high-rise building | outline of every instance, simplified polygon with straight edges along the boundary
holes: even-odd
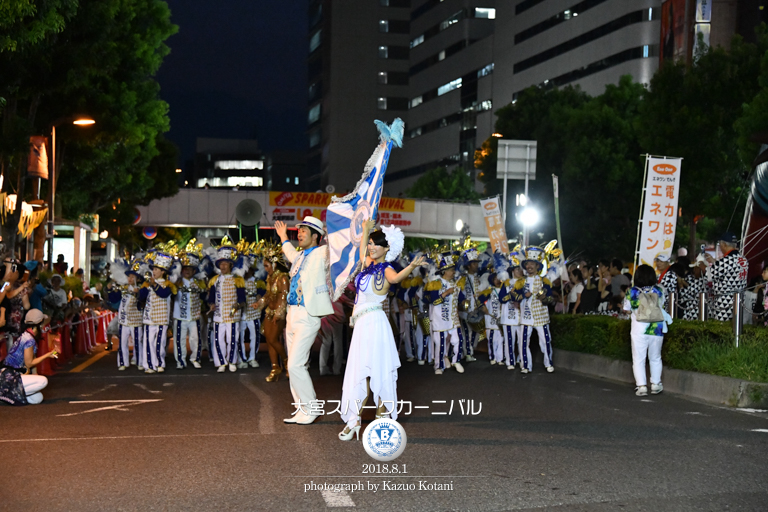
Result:
[[[406,123],[404,149],[392,152],[385,182],[385,195],[403,194],[425,171],[435,167],[462,168],[473,175],[474,150],[493,133],[496,118],[494,111],[516,100],[518,93],[529,86],[552,87],[575,85],[591,95],[601,94],[607,84],[617,84],[621,75],[631,75],[635,81],[648,84],[659,65],[660,54],[690,60],[699,32],[710,44],[726,44],[734,32],[745,31],[766,16],[761,1],[657,0],[314,0],[310,1],[308,135],[311,188],[323,188],[330,184],[340,193],[354,186],[376,141],[372,119],[390,120],[401,116]]]

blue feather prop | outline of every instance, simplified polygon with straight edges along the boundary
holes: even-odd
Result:
[[[385,142],[383,143],[391,142],[400,149],[403,143],[404,129],[404,123],[401,118],[396,118],[391,125],[387,125],[384,121],[376,120],[374,122],[380,134],[380,141]]]

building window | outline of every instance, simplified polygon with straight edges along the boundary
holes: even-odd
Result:
[[[478,106],[477,107],[477,111],[480,112],[487,111],[492,109],[492,100],[486,100],[481,102],[480,102]]]
[[[383,33],[389,32],[389,21],[387,20],[379,20],[379,31]]]
[[[438,88],[437,93],[438,96],[441,96],[447,93],[456,89],[460,88],[462,84],[462,78],[458,78]]]
[[[322,91],[322,82],[318,81],[310,85],[308,89],[308,101],[311,103],[315,102],[316,100],[320,98]]]
[[[475,10],[474,17],[476,18],[491,19],[495,19],[496,15],[496,8],[488,8],[476,7]]]
[[[214,169],[227,170],[246,170],[263,169],[264,165],[263,160],[221,160],[214,163]]]
[[[410,41],[410,47],[413,48],[423,43],[424,41],[424,35],[422,34]]]
[[[313,52],[320,46],[321,42],[321,30],[318,30],[316,33],[311,36],[309,44],[309,53]]]
[[[388,7],[389,5],[389,0],[380,0],[380,5],[384,7]]]
[[[320,131],[319,129],[314,131],[309,134],[309,148],[313,148],[320,144],[321,140],[321,129]]]
[[[299,177],[295,177],[294,179],[294,183],[295,185],[299,185]]]
[[[452,16],[440,23],[439,30],[442,31],[446,29],[452,25],[459,22],[460,20],[464,18],[464,10],[454,13]]]
[[[477,73],[477,77],[480,78],[489,75],[493,72],[494,68],[494,64],[492,63],[480,69]]]
[[[378,54],[379,58],[386,59],[388,58],[388,47],[386,46],[379,46],[378,49]]]
[[[422,96],[418,96],[410,100],[409,104],[409,108],[413,108],[419,105],[423,102],[423,98]]]
[[[381,84],[387,84],[388,82],[388,76],[387,72],[383,71],[384,72],[378,72],[378,83]]]
[[[286,177],[286,183],[290,183],[290,177]]]
[[[309,110],[308,118],[308,122],[310,125],[318,121],[320,117],[321,109],[321,104],[317,104]]]
[[[387,108],[387,98],[385,97],[379,97],[377,100],[377,108],[380,110],[386,110]]]
[[[439,52],[438,57],[438,61],[441,61],[445,59],[446,57],[446,52],[447,51],[443,50]]]
[[[223,187],[251,187],[255,188],[262,187],[264,184],[263,177],[253,176],[234,176],[230,177],[222,177],[202,178],[197,180],[197,188],[203,188],[207,185],[212,188]]]
[[[643,58],[648,58],[649,54],[649,47],[648,45],[644,45],[643,48]]]

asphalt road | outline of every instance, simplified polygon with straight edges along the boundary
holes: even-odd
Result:
[[[543,509],[561,511],[768,510],[768,413],[729,409],[692,402],[667,394],[637,398],[631,388],[559,370],[549,375],[539,366],[528,376],[480,361],[466,365],[466,373],[435,376],[429,367],[403,362],[398,381],[399,398],[430,409],[417,409],[399,418],[408,435],[407,448],[395,463],[408,474],[364,474],[372,460],[358,441],[340,442],[336,436],[343,426],[337,413],[308,426],[284,425],[281,420],[292,412],[288,382],[266,383],[267,355],[261,354],[262,367],[218,375],[210,363],[199,370],[169,368],[165,374],[146,375],[134,369],[118,373],[112,352],[78,373],[61,373],[51,378],[42,405],[16,408],[0,405],[0,510],[25,511],[187,510],[192,511],[285,511],[354,507],[359,510],[433,511],[456,510],[498,511]],[[319,376],[315,359],[311,371],[319,399],[340,400],[342,376]],[[361,484],[366,490],[351,492],[305,490],[305,485]],[[460,399],[473,400],[476,415],[461,414]],[[420,483],[450,485],[453,490],[420,490]],[[415,484],[415,491],[384,489],[385,484]],[[452,414],[434,415],[446,411],[454,400]]]

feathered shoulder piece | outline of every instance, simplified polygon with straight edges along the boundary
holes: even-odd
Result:
[[[433,280],[435,281],[430,281],[425,287],[426,292],[427,291],[437,291],[441,289],[442,285],[442,284],[440,280]]]
[[[219,275],[218,274],[213,276],[212,276],[208,284],[209,287],[214,287],[218,279]]]
[[[485,297],[490,296],[491,292],[491,288],[487,288],[477,294],[480,297]]]
[[[418,287],[423,285],[424,281],[422,277],[420,276],[419,276],[409,280],[409,287]]]
[[[466,285],[466,276],[462,276],[457,282],[457,284],[456,286],[461,289],[464,289]]]
[[[551,286],[551,281],[546,277],[542,277],[541,280],[543,285],[546,285]]]
[[[412,287],[411,286],[411,279],[404,279],[399,285],[400,287],[404,289]]]
[[[243,277],[241,276],[235,276],[234,279],[234,283],[236,287],[243,288],[245,287],[245,281]]]
[[[515,283],[514,287],[516,290],[520,290],[524,288],[526,283],[526,279],[524,278],[519,278]]]
[[[256,285],[257,289],[266,289],[266,282],[262,280],[257,280]]]

